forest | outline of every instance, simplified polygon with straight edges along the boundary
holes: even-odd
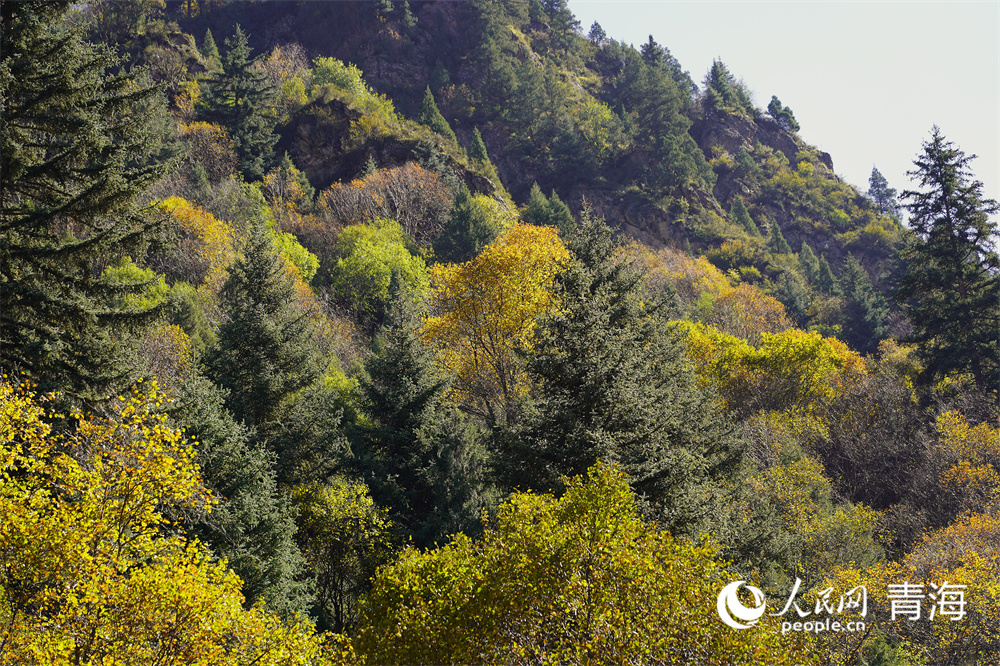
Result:
[[[875,167],[864,193],[837,176],[831,155],[802,141],[794,113],[774,95],[764,109],[726,62],[694,76],[653,35],[637,49],[577,20],[565,0],[356,0],[348,2],[189,0],[29,0],[0,3],[0,517],[0,664],[739,664],[932,666],[1000,664],[1000,205],[984,196],[973,158],[935,126],[916,138],[910,182],[890,184]],[[728,607],[750,627],[726,626],[724,588],[739,580]],[[861,631],[819,630],[825,620],[861,621]]]

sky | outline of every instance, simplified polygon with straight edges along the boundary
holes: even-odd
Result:
[[[744,81],[762,110],[774,94],[792,110],[801,127],[799,134],[804,141],[832,155],[835,173],[864,192],[874,165],[898,191],[917,188],[907,175],[934,125],[968,155],[979,155],[969,164],[986,197],[1000,200],[1000,1],[887,2],[816,1],[812,2],[617,0],[570,0],[569,6],[583,25],[584,35],[596,20],[610,38],[639,47],[652,34],[657,43],[666,47],[700,85],[715,58],[720,58],[735,77]]]

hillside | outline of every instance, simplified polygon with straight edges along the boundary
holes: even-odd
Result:
[[[0,664],[12,659],[151,661],[164,653],[183,663],[239,654],[248,664],[617,662],[647,654],[651,663],[953,664],[995,661],[1000,471],[1000,263],[995,250],[997,203],[984,199],[964,153],[935,130],[914,165],[923,180],[902,197],[875,176],[864,194],[837,177],[834,156],[802,141],[794,112],[775,98],[762,110],[722,61],[694,76],[652,37],[637,50],[594,26],[585,34],[565,0],[286,2],[108,2],[3,4],[3,249],[0,253],[0,554]],[[721,595],[736,579],[755,585],[754,598],[730,597],[734,616],[797,594],[814,613],[858,622],[859,629],[813,635],[768,612],[749,632],[729,629]],[[936,620],[899,618],[886,588],[904,580],[951,584]],[[857,592],[866,588],[869,617],[828,605]]]

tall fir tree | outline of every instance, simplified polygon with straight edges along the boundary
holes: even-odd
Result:
[[[82,400],[99,399],[129,380],[129,364],[121,357],[131,335],[138,335],[153,313],[140,308],[122,306],[122,294],[141,291],[146,285],[110,285],[100,279],[100,267],[127,255],[138,257],[158,220],[144,195],[149,186],[168,171],[173,161],[164,150],[165,126],[157,116],[158,108],[167,117],[160,91],[123,69],[110,53],[83,41],[82,26],[69,20],[72,4],[47,2],[3,3],[0,78],[2,101],[0,191],[0,361],[1,371],[23,373],[39,384],[40,391],[61,390]]]
[[[741,225],[751,236],[760,237],[761,234],[759,229],[747,210],[741,197],[735,195],[730,211],[730,219],[735,222]]]
[[[825,254],[821,254],[819,260],[819,269],[817,279],[818,286],[825,292],[832,295],[840,295],[838,282],[829,263],[825,257]]]
[[[889,310],[884,298],[873,286],[868,274],[854,255],[849,253],[846,258],[839,282],[840,290],[843,296],[842,339],[853,349],[863,354],[874,354],[880,341],[888,337],[888,324]]]
[[[473,135],[469,150],[469,158],[473,160],[485,163],[489,162],[490,160],[484,141],[478,127],[473,130]]]
[[[486,211],[473,197],[467,186],[463,185],[456,197],[452,210],[441,234],[434,242],[435,255],[438,260],[455,263],[461,263],[478,255],[498,235],[499,230]]]
[[[585,211],[580,225],[567,239],[573,260],[556,279],[560,307],[539,322],[533,350],[526,354],[526,368],[538,392],[512,435],[503,439],[499,455],[507,484],[558,490],[563,477],[581,473],[599,460],[620,464],[637,491],[648,499],[648,512],[666,529],[694,533],[721,497],[724,480],[737,469],[741,455],[741,443],[709,394],[703,393],[687,363],[678,332],[667,323],[668,315],[657,306],[643,301],[640,271],[618,256],[609,227]]]
[[[767,246],[768,250],[775,254],[791,254],[791,249],[783,235],[777,222],[772,222],[770,228],[767,240]]]
[[[799,263],[803,270],[809,283],[813,285],[818,285],[820,270],[820,262],[809,244],[803,241],[801,247],[799,255]]]
[[[222,71],[214,75],[209,79],[203,103],[205,120],[217,123],[226,128],[232,141],[239,160],[239,169],[247,179],[254,180],[262,178],[274,161],[274,146],[278,138],[274,130],[278,117],[272,110],[275,99],[274,91],[267,83],[265,75],[253,67],[256,59],[252,58],[246,35],[237,24],[234,36],[224,41],[227,49],[222,59]]]
[[[475,531],[483,508],[487,505],[485,448],[475,427],[456,408],[444,401],[451,382],[435,366],[434,354],[423,344],[416,307],[399,288],[393,290],[398,294],[386,324],[377,335],[361,381],[362,407],[369,419],[355,434],[352,447],[359,468],[377,503],[389,509],[390,520],[418,547],[429,547],[453,533]]]
[[[429,85],[427,86],[422,103],[420,112],[418,117],[418,121],[431,129],[435,132],[457,143],[457,137],[445,118],[440,112],[437,106]]]
[[[913,326],[912,342],[916,343],[925,364],[925,379],[938,378],[952,372],[971,372],[980,388],[995,390],[1000,384],[1000,260],[996,251],[997,222],[992,218],[1000,209],[995,201],[982,198],[983,183],[974,178],[968,164],[975,156],[967,156],[934,126],[930,140],[923,143],[923,151],[914,162],[916,168],[908,173],[922,189],[905,191],[903,195],[912,232],[900,255],[904,268],[897,295]]]
[[[307,315],[296,306],[293,279],[276,250],[268,232],[260,224],[251,226],[243,255],[232,267],[220,294],[225,318],[218,331],[218,344],[210,350],[205,359],[209,376],[216,384],[229,391],[226,406],[240,422],[255,428],[265,437],[275,432],[285,414],[289,398],[310,386],[321,374],[320,360],[309,334]]]

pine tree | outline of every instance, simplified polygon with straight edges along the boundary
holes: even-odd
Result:
[[[817,280],[818,286],[825,292],[832,295],[840,295],[837,280],[828,262],[825,257],[825,254],[821,254],[819,261],[819,270]]]
[[[484,163],[488,163],[490,160],[486,147],[478,127],[473,130],[473,135],[469,150],[469,157],[470,159]]]
[[[163,127],[156,113],[166,111],[160,92],[124,70],[108,74],[120,64],[107,52],[83,42],[81,25],[67,21],[71,4],[44,2],[3,3],[0,77],[2,100],[0,194],[0,371],[25,373],[44,391],[62,390],[78,398],[99,399],[129,380],[129,364],[121,359],[131,333],[138,334],[155,313],[117,305],[123,293],[141,290],[145,285],[112,287],[98,279],[100,267],[115,257],[140,256],[157,220],[144,195],[148,187],[170,169],[174,161],[164,152]]]
[[[888,337],[888,321],[889,309],[883,296],[875,290],[868,274],[854,255],[849,253],[846,258],[839,282],[840,291],[843,295],[844,315],[842,326],[842,339],[853,349],[863,354],[874,354],[880,341]]]
[[[912,233],[900,256],[906,267],[897,294],[914,328],[911,338],[926,364],[925,378],[937,378],[952,372],[970,372],[982,389],[995,389],[1000,381],[1000,307],[1000,258],[996,252],[997,222],[989,219],[1000,210],[996,202],[982,197],[983,184],[974,178],[968,166],[972,158],[946,139],[935,125],[930,140],[923,143],[923,151],[914,162],[916,168],[908,173],[923,190],[903,192]]]
[[[529,191],[529,196],[527,205],[522,214],[522,218],[526,223],[538,226],[543,226],[548,224],[549,220],[549,202],[535,181]]]
[[[803,240],[799,255],[799,263],[803,270],[809,283],[814,285],[818,283],[820,271],[820,262],[809,245]]]
[[[257,60],[252,58],[246,35],[237,24],[234,36],[226,40],[227,51],[222,60],[222,71],[209,79],[204,102],[204,119],[221,125],[227,129],[239,159],[239,168],[247,179],[261,179],[272,163],[274,158],[273,148],[278,138],[274,131],[278,116],[270,111],[274,104],[274,91],[266,82],[266,76],[252,67]]]
[[[241,577],[246,606],[251,606],[258,600],[263,600],[269,609],[289,617],[295,613],[305,613],[309,605],[309,589],[301,580],[304,561],[294,541],[295,521],[287,497],[277,488],[273,454],[253,442],[251,429],[237,423],[223,406],[223,392],[202,377],[194,374],[181,385],[174,417],[199,444],[196,460],[206,487],[217,497],[211,513],[185,516],[185,528],[204,542]]]
[[[773,222],[770,226],[767,242],[767,246],[768,250],[775,254],[791,254],[791,249],[784,237],[777,222]]]
[[[437,106],[429,86],[427,86],[418,118],[419,122],[433,130],[435,132],[457,143],[457,137],[445,118],[440,112]]]
[[[389,508],[391,521],[418,547],[428,547],[454,532],[475,530],[486,502],[485,483],[485,452],[476,430],[458,410],[444,400],[451,383],[436,369],[434,355],[421,341],[419,316],[414,305],[400,290],[394,289],[398,296],[386,324],[376,337],[361,384],[363,409],[370,419],[356,434],[352,449],[376,503]]]
[[[735,196],[730,211],[730,219],[739,224],[752,236],[761,237],[760,231],[750,215],[743,202],[741,197]]]
[[[222,307],[226,317],[218,332],[218,345],[207,354],[206,362],[210,379],[229,392],[225,405],[241,423],[257,428],[259,436],[267,437],[275,433],[287,407],[287,399],[306,388],[318,378],[320,371],[319,357],[309,336],[307,317],[295,305],[293,280],[274,247],[271,237],[261,224],[250,228],[243,256],[232,267],[221,292]]]
[[[643,302],[641,273],[617,256],[609,227],[585,212],[580,225],[567,241],[574,259],[557,280],[560,308],[539,323],[533,351],[526,355],[526,368],[538,392],[516,432],[504,439],[500,454],[508,484],[558,490],[563,476],[579,474],[599,460],[621,464],[636,490],[649,500],[648,510],[665,529],[685,531],[695,528],[720,492],[721,481],[736,468],[741,449],[730,425],[720,417],[714,401],[700,389],[687,363],[679,336],[658,306]]]
[[[210,29],[206,29],[206,32],[200,50],[203,57],[213,66],[221,67],[221,56],[213,35]]]
[[[881,214],[890,216],[898,220],[900,215],[900,209],[897,197],[897,190],[889,187],[887,180],[874,166],[869,181],[869,188],[867,195],[875,205],[876,208]]]
[[[452,210],[441,234],[434,242],[435,255],[438,260],[456,263],[467,261],[480,253],[498,235],[499,230],[485,209],[476,202],[467,186],[462,185],[456,198]]]

